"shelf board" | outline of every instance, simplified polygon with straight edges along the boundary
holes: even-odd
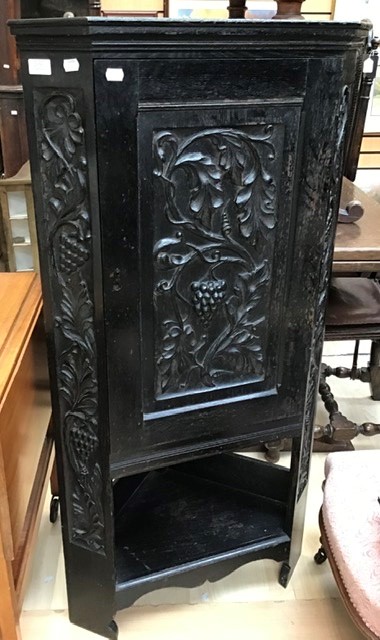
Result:
[[[122,592],[141,587],[143,583],[159,582],[173,576],[216,563],[262,552],[266,549],[288,544],[289,538],[284,529],[285,517],[285,502],[255,494],[252,489],[254,485],[255,465],[253,460],[235,461],[233,456],[215,456],[224,460],[218,472],[226,466],[242,465],[251,472],[251,486],[227,486],[221,474],[219,482],[211,458],[196,462],[192,473],[192,462],[121,479],[115,486],[115,552],[117,591]],[[206,474],[208,465],[211,470],[209,479]],[[201,464],[204,472],[199,473]]]
[[[29,241],[25,241],[27,242],[13,242],[12,246],[15,247],[29,247],[31,246],[31,242]]]
[[[28,220],[28,215],[26,214],[21,214],[17,215],[18,214],[14,215],[10,215],[9,218],[10,221],[19,221]]]

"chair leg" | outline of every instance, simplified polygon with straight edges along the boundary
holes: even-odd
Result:
[[[320,378],[319,391],[322,400],[329,415],[329,423],[324,427],[315,427],[314,434],[315,441],[325,443],[330,445],[343,442],[347,443],[360,434],[367,436],[371,436],[380,434],[380,423],[364,423],[359,425],[349,420],[339,411],[339,407],[335,399],[330,387],[326,381],[326,377],[333,375],[342,378],[347,378],[349,371],[343,368],[333,369],[325,365],[322,365]],[[355,379],[361,379],[369,382],[366,377],[367,370],[357,370]],[[380,343],[377,343],[379,349],[375,353],[374,359],[380,357]]]
[[[330,387],[326,381],[326,377],[331,374],[331,369],[325,365],[322,365],[319,387],[319,391],[322,400],[329,415],[329,423],[324,427],[316,427],[314,435],[315,439],[321,440],[329,444],[340,442],[346,442],[351,440],[357,436],[359,432],[358,425],[347,418],[339,411],[339,406],[335,399]]]
[[[56,462],[55,458],[50,479],[51,494],[50,511],[50,521],[53,525],[57,521],[59,509],[59,492],[57,471]]]
[[[327,559],[327,556],[324,548],[321,546],[318,551],[314,556],[314,560],[316,564],[320,565],[324,563]]]
[[[369,367],[370,375],[370,385],[372,398],[375,400],[380,400],[380,340],[376,341],[373,341],[371,347],[371,351]]]

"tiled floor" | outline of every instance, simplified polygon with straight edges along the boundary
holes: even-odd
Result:
[[[319,545],[318,513],[321,502],[321,487],[325,454],[313,454],[306,521],[302,555],[289,586],[285,590],[277,584],[278,565],[270,561],[262,561],[246,565],[219,582],[192,589],[169,589],[157,591],[139,600],[135,606],[118,614],[119,638],[131,640],[204,640],[213,637],[223,640],[269,639],[288,640],[359,640],[362,636],[355,630],[340,601],[328,564],[316,566],[312,558]],[[52,526],[49,522],[47,500],[21,618],[22,640],[84,640],[98,637],[73,626],[68,622],[64,570],[59,524]],[[364,383],[332,379],[332,386],[343,410],[355,421],[361,422],[373,420],[380,423],[380,403],[373,402],[369,396],[369,387]],[[348,355],[352,350],[352,343],[328,343],[325,348],[324,361],[334,366],[351,363]],[[380,448],[380,436],[371,439],[360,437],[355,440],[355,448]],[[320,424],[327,422],[323,407],[319,405],[316,420]],[[363,364],[368,360],[368,344],[362,343]],[[289,454],[283,454],[283,464],[289,459]]]

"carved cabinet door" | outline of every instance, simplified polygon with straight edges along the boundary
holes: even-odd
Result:
[[[291,281],[303,277],[294,271],[294,255],[306,249],[296,245],[295,236],[298,215],[298,177],[304,141],[303,112],[305,96],[306,70],[305,61],[255,61],[255,69],[246,63],[238,71],[235,61],[215,62],[211,73],[206,64],[177,60],[174,83],[165,63],[99,61],[95,63],[99,141],[98,146],[106,324],[112,456],[115,465],[143,466],[145,455],[158,466],[168,456],[185,457],[194,451],[241,444],[285,431],[299,434],[301,430],[308,361],[307,343],[301,359],[295,355],[289,294]],[[307,316],[307,299],[298,298],[299,314]],[[275,94],[276,77],[284,84],[281,99]]]

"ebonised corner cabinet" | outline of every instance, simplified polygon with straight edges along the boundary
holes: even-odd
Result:
[[[345,144],[345,131],[358,91],[370,24],[247,21],[209,22],[80,18],[11,23],[21,52],[39,244],[61,496],[62,521],[70,615],[72,622],[112,639],[118,635],[113,615],[148,591],[170,585],[191,586],[219,578],[250,560],[269,557],[281,563],[280,581],[285,587],[300,553],[325,308]],[[292,462],[289,470],[236,453],[257,442],[293,437]]]

